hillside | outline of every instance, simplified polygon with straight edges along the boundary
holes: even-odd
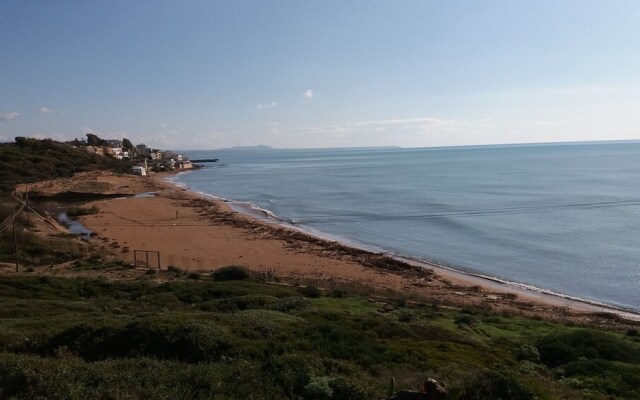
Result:
[[[71,177],[77,172],[98,170],[127,171],[131,167],[129,162],[86,152],[83,148],[78,148],[48,139],[16,138],[18,143],[0,143],[0,262],[14,262],[14,240],[11,228],[12,209],[18,209],[18,203],[9,196],[17,184],[34,182],[50,178]],[[67,250],[61,250],[50,247],[48,242],[55,239],[44,240],[34,233],[34,221],[29,221],[24,212],[16,218],[18,254],[21,263],[34,264],[55,263],[69,260],[79,256]],[[57,237],[58,241],[65,240]]]
[[[18,183],[31,182],[46,179],[72,176],[76,172],[96,170],[111,170],[121,172],[128,170],[130,166],[128,162],[109,157],[89,153],[80,148],[48,139],[43,140],[22,138],[20,145],[15,143],[0,143],[0,194],[10,192]]]

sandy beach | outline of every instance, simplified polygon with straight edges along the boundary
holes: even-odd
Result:
[[[293,229],[235,212],[226,203],[202,196],[167,182],[167,175],[158,174],[148,177],[96,172],[76,175],[73,179],[40,182],[29,188],[41,196],[50,197],[67,193],[90,193],[110,196],[85,205],[98,207],[99,213],[81,217],[80,222],[97,235],[91,240],[98,243],[118,257],[132,263],[136,254],[138,268],[157,267],[164,269],[171,266],[189,271],[204,272],[230,265],[242,265],[256,271],[268,272],[291,282],[314,285],[327,289],[358,285],[374,292],[394,292],[411,300],[428,300],[447,306],[475,305],[492,311],[594,322],[602,324],[617,323],[621,318],[634,321],[640,320],[638,314],[509,285],[433,264],[406,259],[391,258],[311,236]]]

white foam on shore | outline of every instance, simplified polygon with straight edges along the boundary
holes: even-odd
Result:
[[[289,221],[253,203],[245,201],[235,201],[209,193],[191,190],[186,184],[174,181],[178,175],[190,171],[186,171],[175,175],[174,179],[165,178],[166,182],[204,197],[227,203],[233,211],[246,215],[259,221],[293,230],[320,239],[338,243],[356,249],[384,255],[413,266],[444,271],[459,277],[465,277],[477,281],[479,285],[513,293],[526,295],[553,305],[571,307],[582,311],[608,313],[614,314],[629,320],[640,321],[640,312],[615,305],[603,303],[565,294],[523,283],[515,282],[492,276],[469,272],[454,266],[431,260],[426,260],[415,257],[401,255],[376,246],[368,245],[336,235],[332,235],[298,224],[293,220]]]
[[[402,261],[415,266],[443,270],[460,277],[466,277],[479,282],[483,285],[501,290],[508,289],[512,292],[518,294],[523,294],[559,306],[564,306],[576,308],[584,311],[608,313],[612,313],[630,320],[640,321],[640,314],[635,310],[626,308],[616,305],[604,303],[565,294],[548,289],[542,288],[532,285],[507,280],[497,277],[469,272],[449,265],[433,261],[429,261],[411,257],[389,254],[389,256],[397,260]]]
[[[177,182],[176,179],[182,175],[185,174],[192,172],[193,171],[181,171],[183,172],[179,172],[174,175],[165,177],[163,180],[166,182],[178,187],[182,189],[189,189],[187,185],[181,182]]]

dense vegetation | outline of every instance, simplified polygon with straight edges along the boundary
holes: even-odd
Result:
[[[50,139],[16,138],[17,143],[0,143],[0,194],[10,192],[18,183],[31,182],[52,178],[68,177],[77,172],[96,170],[111,170],[123,172],[128,170],[130,166],[126,161],[118,160],[112,157],[91,154],[80,148],[76,148],[70,145],[54,141]]]
[[[296,288],[253,281],[250,274],[226,272],[222,281],[193,274],[162,284],[143,279],[128,282],[78,278],[70,279],[30,276],[0,278],[0,398],[78,399],[82,398],[251,399],[299,398],[312,399],[377,399],[385,396],[389,376],[395,376],[398,388],[416,388],[426,376],[466,388],[465,399],[635,399],[640,398],[640,343],[636,333],[606,333],[598,330],[543,321],[449,309],[421,304],[408,304],[400,299],[375,301],[343,292],[307,298]],[[148,275],[153,278],[179,275],[179,270]],[[78,268],[88,267],[88,261],[78,264]]]

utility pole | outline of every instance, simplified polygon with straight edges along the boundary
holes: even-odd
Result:
[[[29,199],[29,195],[28,184],[25,184],[25,191],[26,189],[25,197],[26,205],[27,219],[28,223],[27,226],[30,226],[30,212]]]
[[[15,216],[13,208],[12,210],[12,224],[13,232],[14,246],[15,262],[16,272],[18,272],[18,267],[19,269],[18,262],[17,239],[15,223]]]

